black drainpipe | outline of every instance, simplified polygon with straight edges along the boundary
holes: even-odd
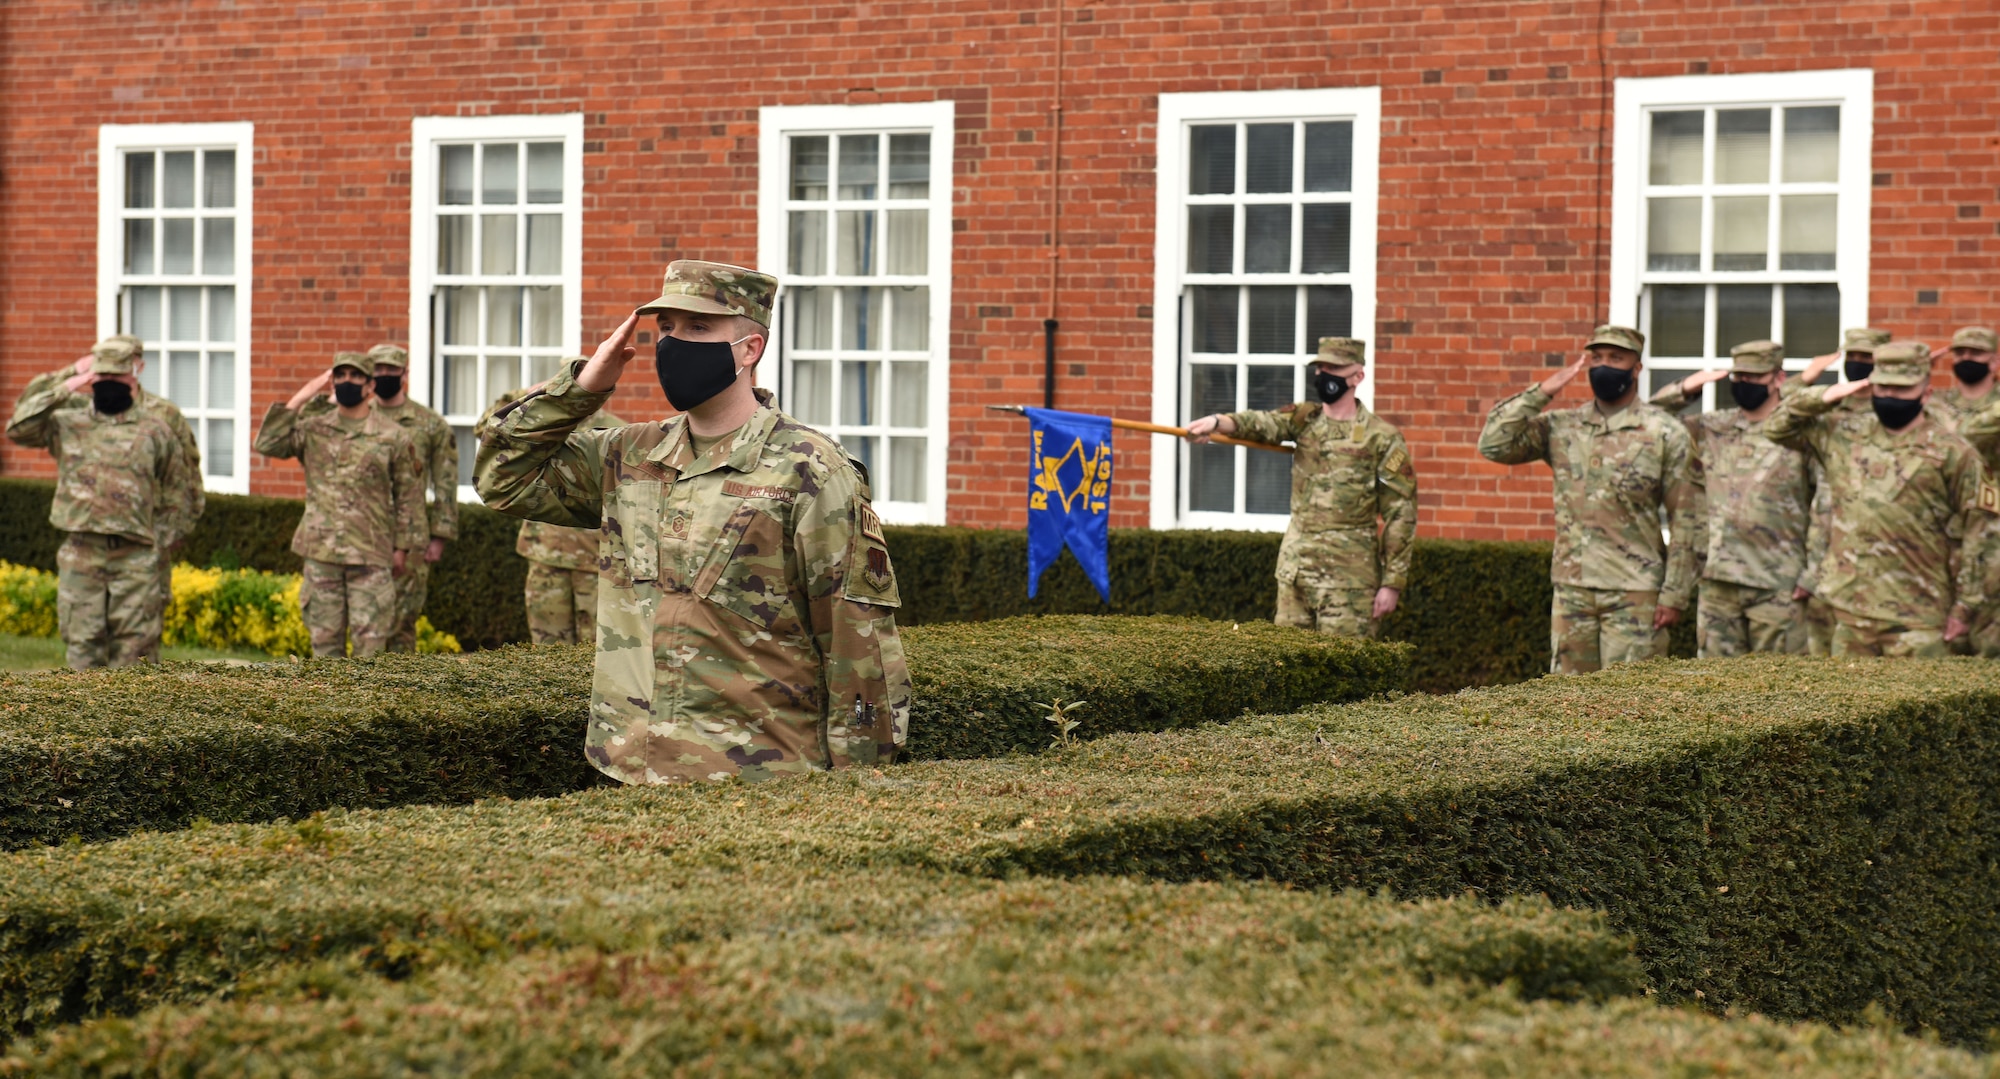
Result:
[[[1045,338],[1044,407],[1048,409],[1054,409],[1056,389],[1056,336],[1059,323],[1055,318],[1046,318],[1043,323]]]

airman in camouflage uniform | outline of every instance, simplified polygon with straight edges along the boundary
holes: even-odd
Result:
[[[527,623],[532,644],[558,644],[594,641],[600,530],[568,527],[531,521],[522,521],[517,538],[517,551],[528,563],[524,592]],[[520,399],[528,390],[504,393],[480,420],[474,431],[483,442],[498,410]],[[580,428],[586,430],[601,430],[623,426],[625,421],[601,409]]]
[[[1809,453],[1820,463],[1831,492],[1832,520],[1820,592],[1835,611],[1832,655],[1946,655],[1946,642],[1964,634],[1969,612],[1984,605],[1980,536],[2000,506],[2000,493],[1984,481],[1978,455],[1962,438],[1921,414],[1930,392],[1930,349],[1920,342],[1899,342],[1877,348],[1869,378],[1787,394],[1765,425],[1765,435],[1777,443]],[[1870,391],[1871,413],[1838,409],[1841,399]]]
[[[1626,327],[1602,326],[1593,333],[1582,356],[1560,372],[1497,404],[1490,412],[1478,444],[1485,458],[1506,465],[1546,460],[1554,473],[1555,541],[1553,557],[1552,670],[1561,673],[1589,672],[1614,663],[1661,657],[1667,652],[1666,628],[1677,621],[1693,596],[1702,541],[1701,467],[1685,427],[1657,409],[1636,405],[1644,335]],[[1542,410],[1588,365],[1595,402],[1545,415]],[[1666,512],[1671,541],[1661,537],[1661,510]]]
[[[1322,633],[1371,638],[1378,634],[1379,620],[1394,611],[1407,584],[1417,517],[1416,474],[1401,432],[1357,402],[1351,391],[1365,378],[1364,341],[1329,336],[1321,339],[1307,378],[1318,399],[1271,411],[1248,411],[1198,418],[1188,429],[1192,440],[1205,443],[1215,432],[1270,444],[1294,442],[1290,522],[1277,559],[1277,624],[1318,629]]]
[[[441,559],[446,543],[456,538],[459,465],[456,435],[439,413],[407,397],[407,351],[395,344],[379,344],[368,350],[374,378],[373,406],[376,413],[394,421],[410,435],[431,490],[427,509],[428,541],[419,557],[412,557],[404,575],[396,580],[395,629],[387,643],[388,652],[414,652],[416,639],[416,623],[426,604],[430,567]]]
[[[1724,657],[1756,652],[1804,653],[1807,637],[1799,585],[1804,573],[1818,472],[1803,454],[1771,443],[1761,429],[1775,407],[1784,378],[1782,346],[1768,340],[1735,345],[1731,369],[1706,372],[1666,386],[1649,403],[1677,415],[1705,384],[1729,377],[1735,406],[1685,418],[1705,480],[1707,544],[1697,603],[1697,635],[1701,657]]]
[[[298,458],[306,471],[306,508],[290,545],[304,560],[300,607],[317,656],[345,656],[350,634],[355,656],[372,656],[384,650],[395,627],[396,595],[394,582],[425,543],[424,470],[408,432],[392,420],[368,407],[369,358],[360,352],[340,352],[330,370],[307,384],[286,403],[273,403],[254,444],[258,452],[274,458]],[[305,406],[330,385],[335,387],[336,407],[307,412]]]
[[[47,449],[57,459],[58,477],[49,523],[67,534],[58,554],[58,620],[69,666],[80,669],[158,661],[167,593],[162,567],[189,532],[203,508],[202,485],[182,445],[164,420],[137,407],[136,347],[124,340],[107,340],[94,348],[90,370],[62,380],[41,379],[18,401],[7,436],[21,445]],[[93,391],[86,399],[75,392],[87,386]]]
[[[595,678],[586,754],[598,769],[628,784],[766,778],[888,760],[905,741],[910,685],[893,616],[900,598],[865,476],[833,440],[779,411],[752,378],[765,343],[778,281],[764,273],[712,263],[679,260],[667,268],[662,296],[634,313],[586,360],[574,359],[544,387],[498,415],[479,451],[475,479],[482,498],[500,512],[572,528],[602,527]],[[599,412],[630,359],[638,317],[659,315],[655,370],[680,416],[608,429],[579,429]]]
[[[1958,329],[1948,347],[1934,351],[1932,359],[1953,358],[1953,385],[1929,404],[1925,410],[1942,424],[1967,440],[1979,454],[1988,481],[2000,480],[2000,395],[1993,394],[1996,349],[2000,349],[2000,336],[1991,328],[1974,326]],[[1987,573],[1984,589],[1987,603],[1971,612],[1968,635],[1957,642],[1959,651],[1991,658],[2000,657],[2000,526],[1982,531],[1983,546],[1978,556]]]
[[[1806,567],[1798,589],[1803,592],[1808,654],[1823,656],[1830,654],[1835,624],[1833,609],[1819,594],[1820,568],[1824,563],[1832,515],[1831,488],[1821,481],[1816,489],[1812,507],[1813,523],[1809,535]],[[1866,378],[1872,370],[1876,349],[1891,342],[1889,331],[1870,328],[1851,328],[1844,332],[1841,350],[1813,359],[1801,373],[1797,381],[1786,387],[1786,392],[1818,392],[1814,385],[1819,376],[1835,362],[1843,362],[1843,372],[1850,381]],[[1841,398],[1838,409],[1844,412],[1869,413],[1870,407],[1864,395]]]

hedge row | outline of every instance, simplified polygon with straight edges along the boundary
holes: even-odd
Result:
[[[232,821],[297,817],[322,809],[557,795],[599,782],[580,750],[588,714],[592,657],[588,646],[502,649],[462,657],[388,656],[365,662],[316,660],[240,667],[170,665],[80,676],[64,672],[0,676],[0,846],[11,847],[183,827],[196,818]],[[969,757],[1045,748],[1052,730],[1039,703],[1085,701],[1077,736],[1189,726],[1254,710],[1292,709],[1313,701],[1355,699],[1400,688],[1407,677],[1409,649],[1272,627],[1157,619],[1048,618],[910,629],[904,633],[914,684],[911,754],[927,758]]]
[[[482,948],[638,947],[600,927],[629,924],[656,948],[760,922],[759,889],[791,891],[863,921],[888,875],[914,871],[986,878],[1135,876],[1174,881],[1247,877],[1322,888],[1388,889],[1401,896],[1544,895],[1558,905],[1602,908],[1612,929],[1633,935],[1648,989],[1666,999],[1849,1023],[1877,1005],[1896,1021],[1970,1041],[2000,1022],[2000,818],[2000,692],[1981,661],[1827,661],[1777,657],[1645,665],[1458,695],[1375,701],[1187,731],[1109,737],[1047,755],[912,764],[762,785],[591,791],[556,800],[331,814],[290,826],[213,828],[0,856],[0,1017],[26,1028],[165,1001],[204,998],[303,958],[416,963],[435,941],[472,941]],[[919,937],[950,928],[953,917],[897,910],[897,931]]]

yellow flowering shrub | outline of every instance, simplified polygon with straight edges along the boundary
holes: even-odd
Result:
[[[52,637],[57,635],[56,575],[0,560],[0,633],[37,637]]]

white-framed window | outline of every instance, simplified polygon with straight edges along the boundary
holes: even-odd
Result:
[[[1838,347],[1842,328],[1867,324],[1873,71],[1855,69],[1616,80],[1610,315],[1613,322],[1637,327],[1647,334],[1648,393],[1696,371],[1728,366],[1733,345],[1762,338],[1784,343],[1789,370]],[[1703,409],[1729,403],[1713,383],[1704,389]]]
[[[836,438],[870,471],[875,507],[886,522],[942,524],[945,518],[949,385],[950,256],[954,102],[849,106],[765,107],[760,112],[759,262],[782,278],[775,363],[759,364],[760,379],[775,380],[785,410]]]
[[[102,125],[99,130],[98,324],[101,336],[127,331],[143,339],[146,363],[139,379],[146,390],[166,397],[181,409],[200,446],[205,485],[213,491],[248,492],[249,448],[253,124],[247,123]]]
[[[1323,336],[1373,337],[1380,90],[1371,88],[1163,94],[1159,98],[1153,420],[1178,426],[1207,413],[1281,407],[1304,399],[1304,367]],[[1289,519],[1290,457],[1221,446],[1153,441],[1151,517],[1154,526],[1281,530]],[[1371,382],[1358,392],[1364,402],[1371,399]]]
[[[410,370],[412,396],[436,409],[453,426],[459,445],[461,499],[476,500],[471,484],[476,445],[471,430],[481,412],[501,394],[552,376],[564,358],[579,353],[581,333],[582,113],[485,117],[417,117],[412,122]]]

